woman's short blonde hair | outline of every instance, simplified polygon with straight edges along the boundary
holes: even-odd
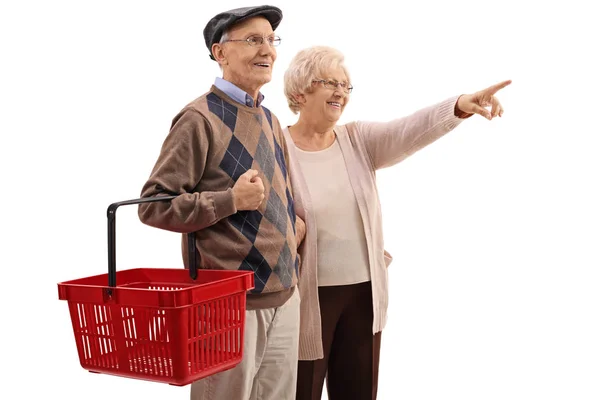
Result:
[[[333,48],[325,46],[315,46],[300,51],[292,60],[284,75],[284,92],[288,102],[288,106],[294,114],[298,113],[300,108],[295,96],[301,94],[310,93],[312,89],[312,82],[315,80],[326,79],[330,77],[326,76],[332,69],[340,67],[344,72],[349,82],[351,80],[347,69],[344,64],[344,55],[339,51]]]

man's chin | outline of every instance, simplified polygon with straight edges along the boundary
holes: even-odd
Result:
[[[257,76],[256,78],[256,82],[262,85],[263,85],[270,82],[272,78],[271,72],[267,74],[262,74],[261,76]]]

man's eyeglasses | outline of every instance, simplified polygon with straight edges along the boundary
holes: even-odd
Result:
[[[278,46],[281,42],[281,38],[278,36],[273,36],[265,37],[257,35],[253,35],[245,39],[229,40],[224,41],[227,42],[247,42],[247,44],[253,47],[259,47],[263,45],[266,39],[268,44],[272,47]]]
[[[353,89],[353,87],[350,83],[342,82],[338,82],[334,80],[314,80],[313,83],[320,83],[326,88],[332,90],[336,90],[338,87],[346,93],[351,93]]]

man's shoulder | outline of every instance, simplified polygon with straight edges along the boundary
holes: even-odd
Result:
[[[182,114],[186,112],[192,111],[196,112],[200,114],[205,114],[208,110],[208,103],[212,93],[213,96],[215,94],[209,90],[186,104],[182,108],[178,114]]]
[[[173,119],[173,123],[179,120],[184,119],[201,120],[210,123],[213,116],[220,113],[215,113],[215,110],[210,110],[216,106],[222,107],[220,99],[218,95],[211,89],[187,103],[176,114]]]

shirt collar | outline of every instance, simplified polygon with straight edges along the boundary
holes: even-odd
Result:
[[[218,77],[215,80],[214,84],[218,89],[222,91],[236,101],[240,103],[249,107],[254,107],[254,99],[247,93],[232,83],[222,78]],[[257,100],[256,108],[260,106],[264,98],[263,94],[259,92]]]

